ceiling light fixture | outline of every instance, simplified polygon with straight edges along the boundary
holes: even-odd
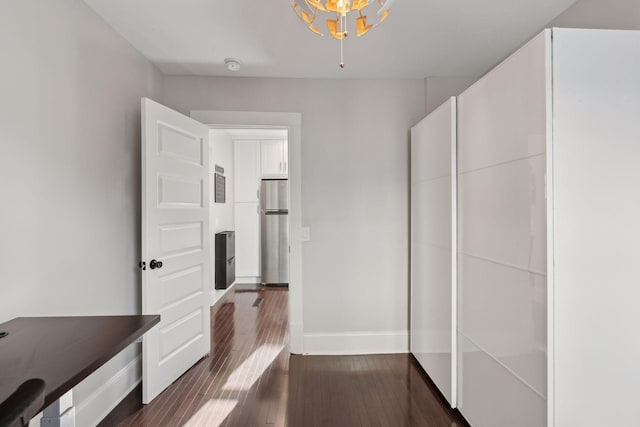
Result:
[[[230,71],[235,72],[240,70],[241,64],[239,60],[232,58],[226,58],[224,61],[226,68]]]
[[[292,7],[296,13],[305,23],[310,30],[316,34],[323,36],[322,32],[313,24],[320,12],[326,12],[331,18],[326,20],[327,27],[330,35],[340,41],[340,67],[344,68],[344,62],[343,39],[349,35],[347,27],[347,15],[351,12],[356,12],[355,27],[357,36],[359,37],[365,34],[385,20],[391,12],[390,5],[395,0],[376,0],[380,7],[377,13],[379,20],[374,24],[367,24],[367,16],[363,14],[363,10],[369,5],[369,0],[299,0],[302,4],[297,3],[296,0],[289,0]]]

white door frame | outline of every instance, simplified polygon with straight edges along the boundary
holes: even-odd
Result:
[[[191,110],[190,114],[192,118],[213,128],[288,128],[288,153],[290,196],[290,207],[289,211],[290,223],[290,272],[289,295],[289,312],[290,352],[296,354],[303,354],[303,295],[302,260],[302,202],[301,179],[301,131],[302,117],[301,113],[251,112],[198,110]]]

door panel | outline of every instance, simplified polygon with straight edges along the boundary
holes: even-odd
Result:
[[[148,403],[200,359],[210,352],[210,315],[208,301],[210,277],[209,209],[208,156],[204,156],[208,146],[208,127],[148,99],[142,99],[143,130],[142,146],[142,259],[148,264],[142,275],[142,314],[161,314],[161,324],[146,334],[143,344],[143,402]],[[163,262],[162,268],[150,269],[151,259]]]

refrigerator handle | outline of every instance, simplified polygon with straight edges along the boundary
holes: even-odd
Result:
[[[257,214],[260,214],[260,206],[258,206],[260,205],[256,206]]]
[[[258,189],[257,188],[256,193],[257,200],[260,200],[260,189]]]

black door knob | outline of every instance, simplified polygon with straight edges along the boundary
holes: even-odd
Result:
[[[153,269],[151,270],[158,268],[158,269],[162,268],[163,264],[161,261],[158,261],[154,259],[155,260],[151,260],[151,261],[149,264],[150,269]]]

